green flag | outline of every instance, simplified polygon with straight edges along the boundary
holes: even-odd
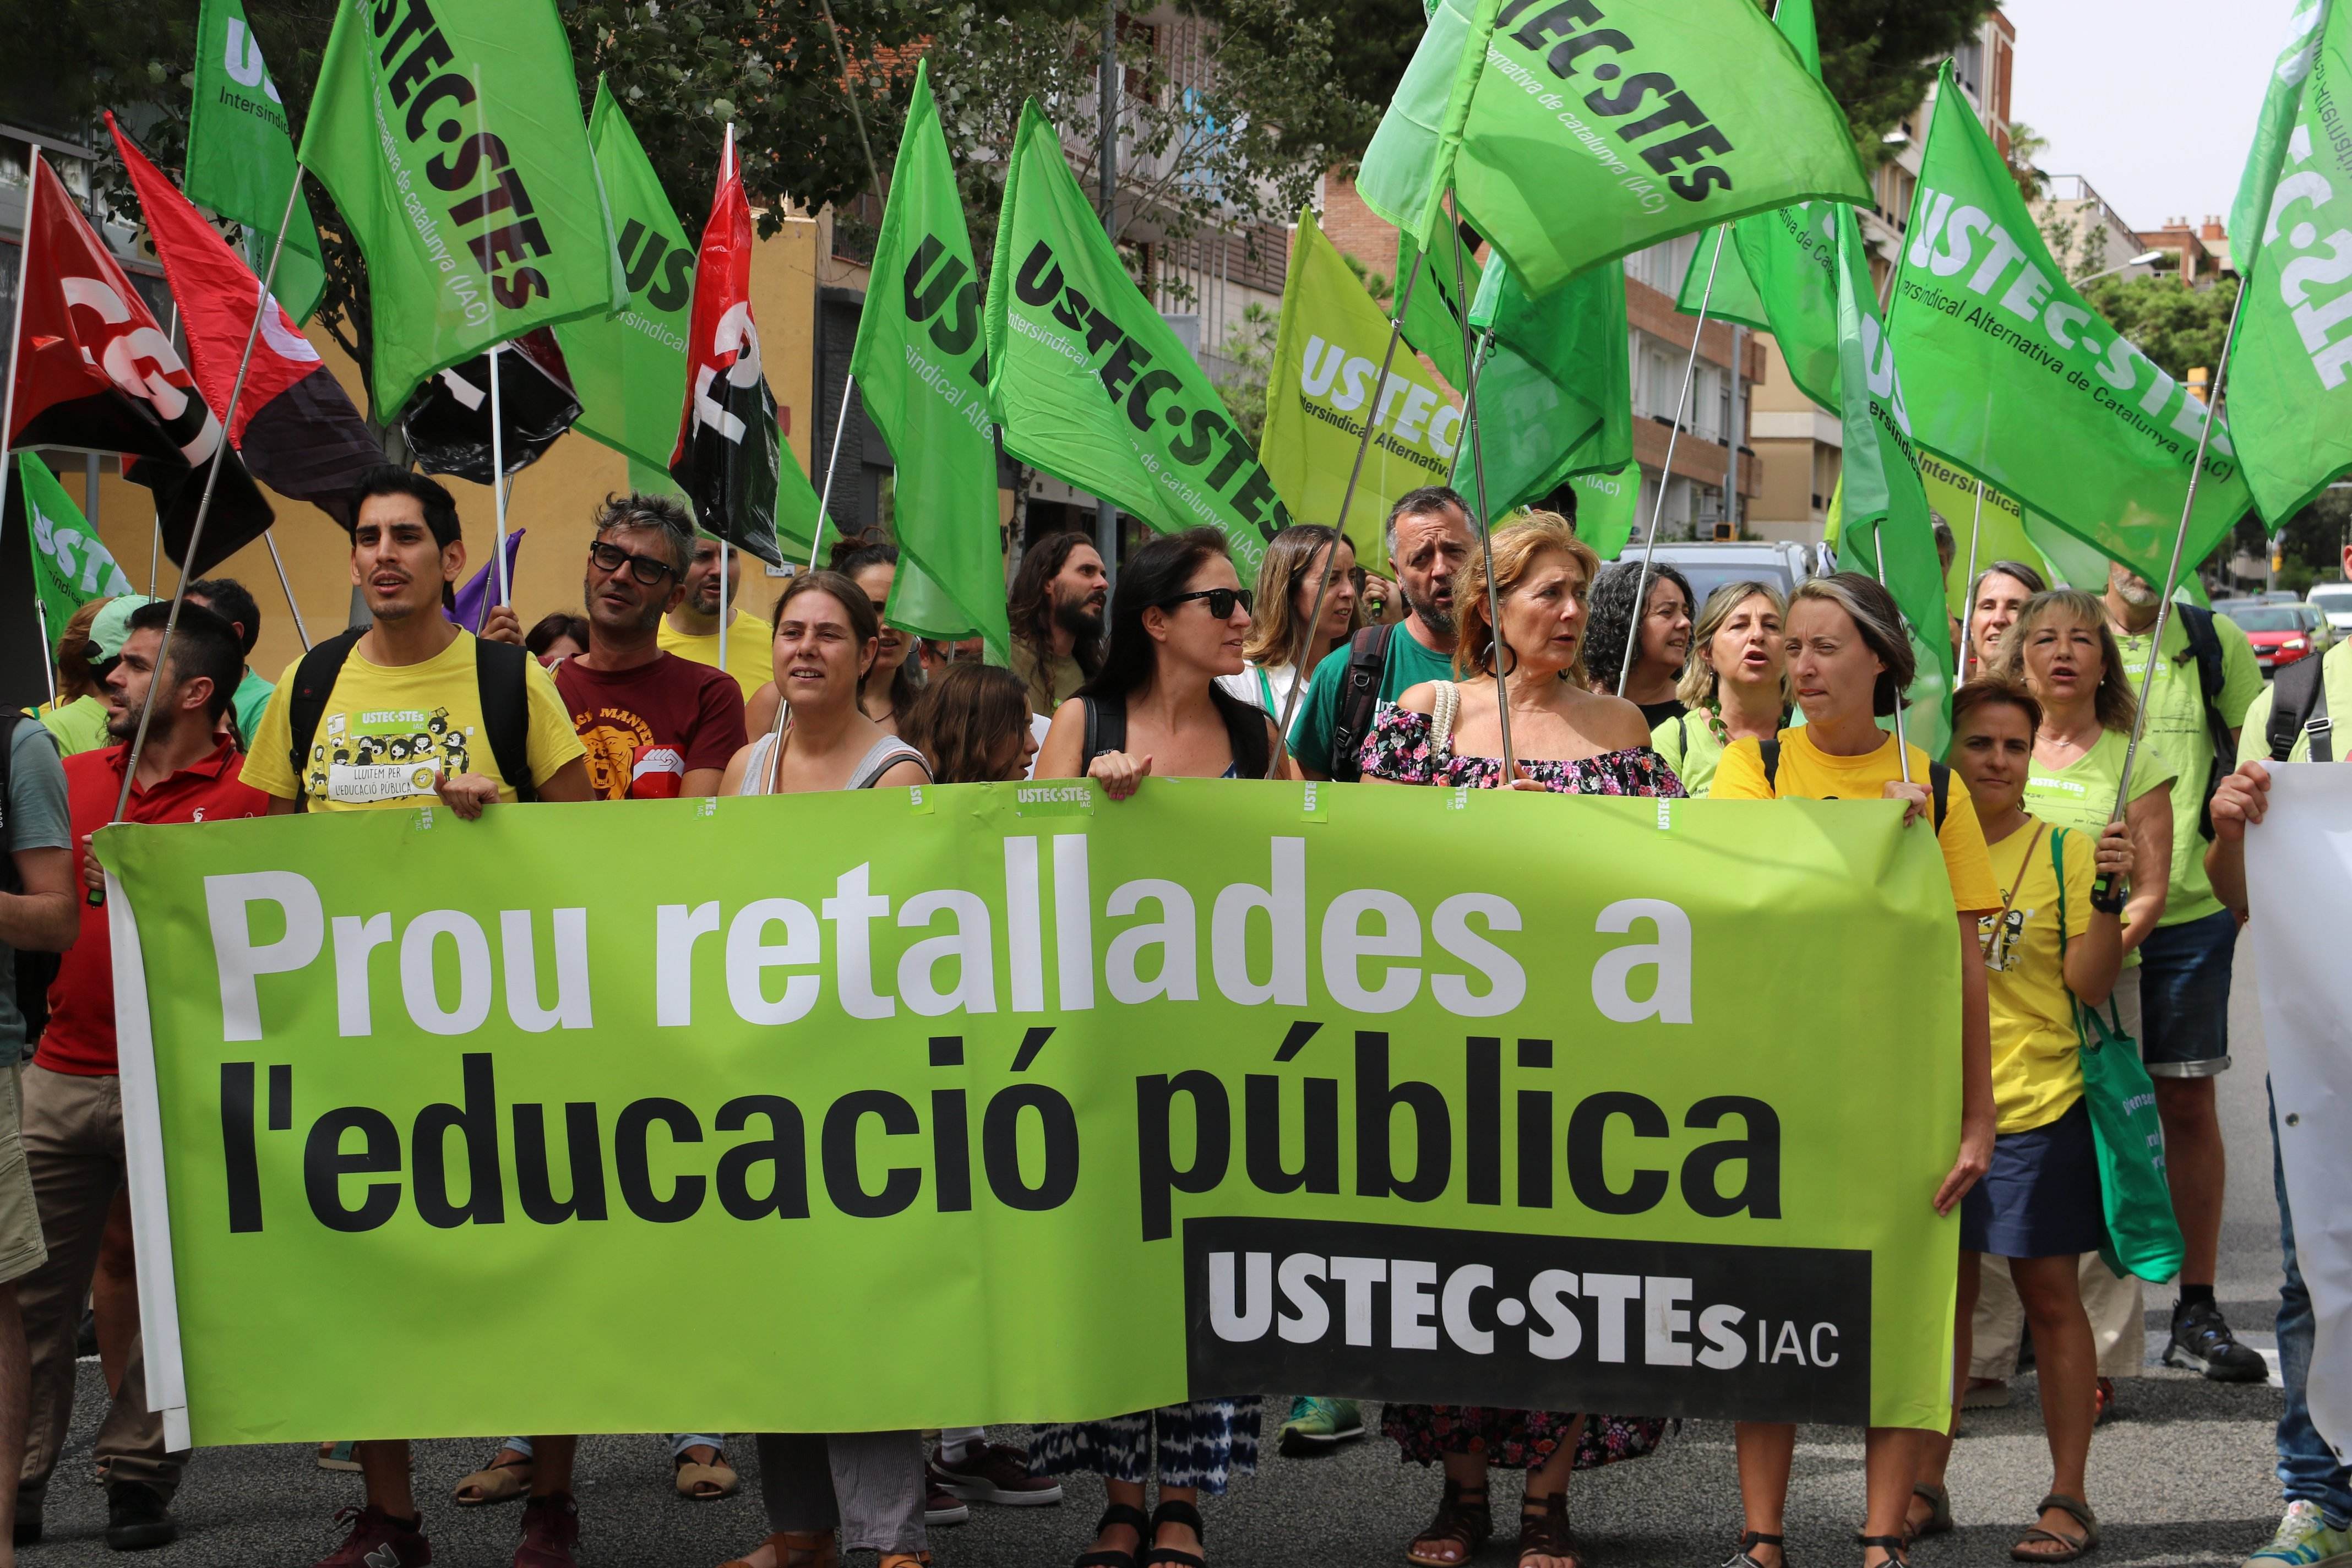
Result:
[[[2266,521],[2281,526],[2352,466],[2352,142],[2346,136],[2338,91],[2352,88],[2352,14],[2328,0],[2305,0],[2273,75],[2231,219],[2231,254],[2244,288],[2226,377],[2231,431],[2254,503]]]
[[[1954,667],[1941,571],[1927,502],[1919,481],[1895,351],[1880,316],[1864,242],[1850,207],[1833,212],[1839,234],[1838,319],[1843,386],[1842,505],[1836,552],[1840,569],[1861,572],[1884,582],[1905,616],[1917,658],[1917,675],[1906,697],[1909,741],[1940,759],[1949,740],[1949,701]]]
[[[300,159],[332,195],[367,262],[373,325],[372,408],[380,420],[394,416],[424,378],[531,330],[583,316],[609,316],[630,301],[578,101],[572,56],[552,0],[500,0],[500,4],[426,8],[340,0],[305,131]]]
[[[1741,261],[1737,246],[1730,241],[1736,226],[1720,226],[1701,236],[1675,300],[1675,310],[1681,314],[1697,316],[1704,303],[1707,319],[1731,321],[1759,331],[1770,330],[1763,301]]]
[[[1577,472],[1619,470],[1633,458],[1629,353],[1623,268],[1613,264],[1594,268],[1539,299],[1529,300],[1507,260],[1491,258],[1470,312],[1474,329],[1493,331],[1476,380],[1477,433],[1489,517],[1543,498]],[[1476,476],[1459,459],[1457,487],[1471,494]]]
[[[135,593],[134,586],[43,460],[28,450],[17,455],[21,496],[31,554],[34,581],[52,651],[72,615],[89,600]]]
[[[1629,460],[1620,471],[1581,473],[1570,481],[1579,502],[1574,521],[1578,534],[1605,562],[1616,560],[1625,549],[1637,521],[1643,481],[1639,462]]]
[[[1465,379],[1460,331],[1461,300],[1456,300],[1451,246],[1439,246],[1432,258],[1423,258],[1412,234],[1402,228],[1398,233],[1395,300],[1403,300],[1408,279],[1412,289],[1402,323],[1403,344],[1428,358],[1451,387],[1460,390]],[[1483,269],[1475,256],[1463,255],[1463,289],[1475,300],[1482,281]]]
[[[1025,106],[1006,176],[987,302],[986,329],[991,392],[1008,453],[1078,489],[1112,502],[1164,532],[1207,525],[1222,531],[1244,583],[1254,583],[1266,540],[1291,520],[1245,437],[1226,416],[1222,398],[1171,329],[1141,294],[1069,171],[1055,129],[1033,99]]]
[[[580,317],[555,329],[581,407],[575,429],[631,459],[633,472],[660,470],[657,493],[677,492],[667,473],[685,395],[696,248],[607,83],[600,77],[589,126],[590,143],[614,229],[628,300],[616,315]]]
[[[1422,233],[1433,193],[1451,182],[1458,211],[1507,258],[1531,296],[1539,298],[1585,268],[1684,233],[1818,196],[1859,204],[1872,199],[1845,115],[1752,0],[1586,0],[1541,6],[1519,0],[1503,8],[1484,50],[1477,50],[1479,19],[1494,0],[1441,0],[1364,160],[1358,192],[1381,217]],[[1459,75],[1483,59],[1455,156],[1446,158],[1444,128]]]
[[[1292,246],[1267,392],[1260,458],[1294,519],[1327,523],[1335,521],[1360,447],[1365,458],[1349,510],[1347,531],[1361,564],[1385,575],[1384,520],[1392,501],[1415,488],[1447,482],[1461,435],[1461,401],[1408,353],[1395,354],[1385,384],[1379,375],[1391,322],[1363,289],[1309,212],[1302,210]],[[1362,438],[1368,415],[1375,433],[1368,447]],[[1459,332],[1451,322],[1455,362],[1459,363]]]
[[[896,458],[894,520],[901,559],[887,613],[893,626],[949,641],[979,634],[992,663],[1006,663],[1010,651],[993,425],[987,400],[987,357],[982,331],[982,295],[956,179],[924,64],[919,66],[850,365],[865,408]]]
[[[280,99],[238,0],[201,0],[183,192],[190,200],[245,227],[247,258],[257,277],[266,273],[280,220],[287,216],[289,194],[297,178],[296,158]],[[315,310],[326,288],[320,245],[306,202],[296,200],[271,290],[299,327]]]
[[[2012,175],[1947,67],[1942,75],[1891,311],[1904,366],[1907,413],[1918,441],[2157,583],[2166,576],[2205,413],[2204,405],[2096,314],[2065,281],[2063,269],[2051,258]],[[2183,560],[2193,564],[2212,552],[2250,503],[2225,420],[2217,419]]]

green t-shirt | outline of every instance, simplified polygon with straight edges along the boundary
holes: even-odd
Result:
[[[249,748],[252,738],[257,732],[275,686],[248,667],[232,697],[232,707],[242,747]]]
[[[2331,748],[2337,761],[2352,760],[2347,742],[2352,740],[2352,639],[2336,644],[2324,657],[2321,675],[2328,716],[2336,728]],[[2269,760],[2270,749],[2267,732],[2273,704],[2273,692],[2267,688],[2247,710],[2242,731],[2237,761]],[[2292,762],[2310,761],[2310,739],[2307,731],[2299,735],[2288,760]]]
[[[102,699],[88,694],[60,706],[45,706],[37,711],[37,719],[55,739],[59,756],[68,756],[102,748],[111,743],[107,728],[108,707]]]
[[[1295,727],[1293,752],[1304,768],[1327,776],[1332,773],[1330,749],[1349,649],[1342,643],[1317,667]],[[1402,624],[1389,637],[1379,698],[1391,702],[1407,689],[1422,682],[1454,679],[1450,650],[1440,654],[1426,647]]]
[[[1706,712],[1696,710],[1661,721],[1653,731],[1652,747],[1671,767],[1691,797],[1706,798],[1726,746],[1717,736]]]
[[[2128,733],[2107,729],[2087,752],[2067,766],[2053,768],[2036,759],[2031,766],[2022,801],[2025,810],[2039,820],[2076,833],[2075,845],[2095,845],[2113,808],[2128,744]],[[2175,771],[2166,755],[2152,746],[2144,745],[2133,771],[2134,802],[2174,782]],[[2126,968],[2140,963],[2137,950],[2125,955]]]
[[[2223,907],[2213,892],[2203,864],[2207,842],[2198,829],[2213,759],[2196,659],[2189,654],[2187,630],[2177,615],[2168,618],[2163,658],[2158,662],[2144,728],[2144,748],[2158,752],[2172,769],[2173,864],[2167,910],[2158,925],[2169,927],[2218,913]],[[2239,730],[2250,706],[2264,690],[2263,676],[2245,633],[2227,617],[2216,616],[2213,624],[2223,655],[2224,684],[2215,702],[2229,729]],[[2148,636],[2116,636],[2124,671],[2136,694],[2147,664]]]

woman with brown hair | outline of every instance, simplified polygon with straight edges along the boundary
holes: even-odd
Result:
[[[71,615],[57,641],[55,651],[56,693],[53,700],[32,711],[57,742],[61,757],[110,745],[106,726],[107,710],[101,678],[89,661],[92,626],[110,599],[102,596],[84,603]]]
[[[1694,796],[1706,796],[1725,748],[1741,739],[1770,740],[1790,719],[1791,700],[1786,670],[1785,599],[1778,589],[1758,581],[1726,584],[1709,594],[1694,630],[1689,659],[1675,692],[1686,710],[1655,725],[1652,742]]]
[[[1329,526],[1297,523],[1279,531],[1269,543],[1259,570],[1254,621],[1243,649],[1244,668],[1238,675],[1218,677],[1219,683],[1229,694],[1258,706],[1280,722],[1295,685],[1359,629],[1361,581],[1352,544]],[[1318,623],[1310,629],[1307,625],[1320,588],[1323,605]],[[1323,586],[1327,565],[1329,574],[1328,589]],[[1328,560],[1336,548],[1338,560]]]
[[[900,737],[921,750],[929,762],[934,783],[948,784],[1018,781],[1024,778],[1037,751],[1026,694],[1020,679],[1006,669],[987,665],[960,663],[948,665],[933,675],[914,705]]]

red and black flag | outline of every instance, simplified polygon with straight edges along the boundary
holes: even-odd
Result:
[[[298,331],[273,297],[263,317],[228,437],[252,474],[281,494],[318,505],[349,530],[349,494],[361,473],[386,460],[355,407],[311,344]],[[108,123],[137,193],[151,237],[178,306],[197,385],[215,410],[226,407],[253,321],[260,282],[237,253],[108,116]],[[206,525],[209,541],[218,521]]]
[[[688,497],[701,527],[773,566],[783,564],[775,530],[781,460],[776,402],[762,375],[759,338],[750,305],[750,269],[753,231],[748,202],[733,159],[732,130],[697,263],[688,346],[689,378],[669,473]]]
[[[47,445],[121,453],[126,477],[154,489],[166,552],[191,576],[201,575],[268,529],[273,515],[174,348],[121,267],[76,206],[52,169],[42,161],[32,183],[23,267],[9,447]],[[188,560],[187,545],[210,469],[221,463],[200,556]]]
[[[447,473],[484,486],[490,482],[493,465],[490,384],[491,355],[487,353],[425,378],[401,415],[401,426],[416,464],[427,473]],[[497,354],[499,389],[497,406],[503,430],[497,454],[508,477],[536,461],[575,421],[583,409],[553,331],[542,327],[500,345]]]

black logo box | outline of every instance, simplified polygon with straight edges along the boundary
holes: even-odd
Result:
[[[1862,1250],[1668,1243],[1321,1221],[1206,1217],[1183,1222],[1188,1381],[1193,1398],[1269,1392],[1652,1416],[1693,1416],[1865,1425],[1870,1404],[1871,1255]]]

